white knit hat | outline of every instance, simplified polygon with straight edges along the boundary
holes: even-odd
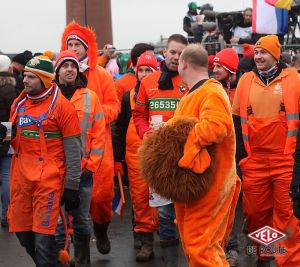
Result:
[[[0,72],[7,72],[10,66],[11,62],[10,58],[8,56],[4,55],[0,55]]]

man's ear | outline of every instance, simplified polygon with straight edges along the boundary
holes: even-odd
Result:
[[[168,48],[163,48],[163,52],[162,50],[163,54],[163,56],[166,57],[167,49]]]

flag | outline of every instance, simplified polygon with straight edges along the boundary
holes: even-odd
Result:
[[[287,33],[288,29],[288,23],[289,19],[288,14],[288,10],[279,8],[276,8],[265,2],[267,0],[253,0],[253,10],[252,25],[252,29],[253,33],[264,34],[283,34]]]
[[[119,191],[118,189],[115,193],[112,203],[112,208],[115,213],[122,217],[123,213],[123,205],[121,197],[121,194],[117,191]]]
[[[293,0],[265,0],[265,2],[277,8],[285,9],[290,10],[293,2]]]
[[[115,194],[112,203],[112,208],[114,212],[118,214],[118,215],[122,217],[123,215],[123,210],[125,202],[125,198],[124,194],[122,181],[120,173],[118,173],[118,182],[116,187],[115,185]]]

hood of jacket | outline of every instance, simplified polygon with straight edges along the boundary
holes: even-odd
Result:
[[[73,21],[67,25],[64,30],[61,41],[61,51],[63,51],[67,49],[67,39],[70,34],[70,32],[75,31],[73,30],[79,31],[85,36],[88,44],[87,54],[88,56],[88,65],[90,69],[94,69],[96,67],[97,63],[98,50],[97,46],[96,37],[94,30],[91,28],[82,26],[74,21]]]

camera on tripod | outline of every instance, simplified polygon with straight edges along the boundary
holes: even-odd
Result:
[[[297,4],[293,6],[289,12],[289,17],[288,30],[287,34],[285,38],[285,44],[287,45],[294,44],[300,44],[300,38],[296,36],[297,30],[299,33],[300,29],[300,23],[299,19],[300,9],[300,1],[294,1],[298,3]]]

